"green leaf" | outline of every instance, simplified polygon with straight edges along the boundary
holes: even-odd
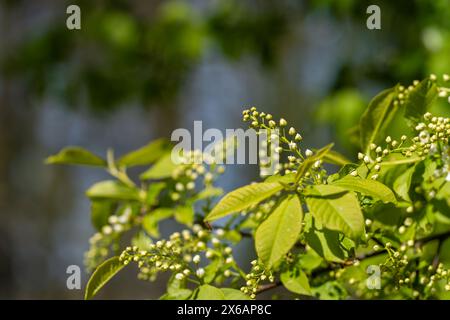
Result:
[[[193,292],[192,290],[186,288],[186,279],[180,280],[175,279],[175,274],[172,274],[167,284],[167,293],[160,297],[160,300],[186,300],[190,298],[192,296]]]
[[[235,230],[229,230],[227,231],[226,231],[223,237],[224,239],[236,244],[242,240],[242,235],[239,231]]]
[[[161,220],[166,219],[172,216],[174,212],[174,210],[170,208],[158,208],[154,210],[153,210],[142,219],[142,225],[146,232],[150,235],[155,238],[159,238],[160,235],[158,225]]]
[[[80,147],[67,147],[63,149],[57,154],[49,157],[45,160],[45,164],[73,164],[77,165],[98,166],[106,166],[106,161],[94,154]]]
[[[205,283],[211,283],[216,277],[217,273],[223,264],[222,264],[220,260],[216,259],[217,260],[214,260],[203,269],[205,269],[205,273],[203,277],[204,284]]]
[[[157,160],[168,150],[169,144],[166,139],[159,139],[154,141],[139,149],[129,153],[121,157],[117,162],[118,165],[124,167],[130,167],[134,166],[147,165],[153,163]]]
[[[173,290],[173,292],[164,294],[164,295],[160,297],[160,300],[188,300],[192,295],[193,291],[189,289],[184,289],[186,288],[182,289]]]
[[[198,193],[194,198],[196,200],[201,200],[209,198],[217,197],[222,195],[224,191],[223,190],[222,188],[219,188],[211,186],[207,186],[207,187]]]
[[[255,243],[257,254],[268,268],[270,268],[287,253],[296,242],[301,230],[303,215],[301,204],[298,196],[292,195],[281,201],[270,216],[257,228],[255,235]]]
[[[331,150],[329,150],[323,157],[323,161],[327,163],[343,166],[351,163],[351,162],[348,158],[341,154],[335,151]]]
[[[373,197],[374,199],[378,199],[385,203],[389,202],[396,203],[396,198],[394,194],[390,188],[379,182],[371,179],[364,179],[357,177],[347,176],[343,178],[335,181],[331,184],[345,188],[347,190],[358,192],[365,195]]]
[[[150,251],[153,243],[152,239],[142,230],[140,230],[132,239],[132,244],[133,246],[137,246],[139,250],[143,250]]]
[[[308,157],[299,165],[295,179],[295,182],[298,182],[308,171],[316,161],[322,159],[331,150],[334,145],[335,144],[331,143],[322,148],[315,152],[312,156]]]
[[[300,268],[306,271],[311,271],[319,267],[322,263],[324,259],[320,256],[318,255],[316,251],[311,248],[307,248],[305,253],[300,254],[299,256],[299,260],[298,264]],[[307,231],[305,227],[304,235],[306,231]]]
[[[166,187],[166,183],[162,182],[158,182],[156,183],[151,183],[149,186],[147,191],[146,204],[150,206],[154,206],[158,204],[158,197],[163,189]]]
[[[213,286],[207,284],[200,286],[199,288],[196,300],[225,300],[225,295],[222,290],[219,289]]]
[[[411,184],[413,175],[415,170],[415,166],[413,166],[408,169],[402,174],[394,181],[393,189],[399,196],[405,200],[410,201],[411,201],[410,197],[409,196],[409,191]]]
[[[115,207],[115,203],[111,201],[107,200],[95,200],[91,202],[91,220],[92,224],[96,229],[96,230],[100,231],[102,227],[108,223],[108,219],[110,215],[114,212]]]
[[[341,234],[337,231],[330,230],[325,228],[319,229],[309,228],[305,230],[305,242],[321,257],[327,261],[338,262],[343,262],[347,259],[349,255],[347,250],[341,245],[340,236]]]
[[[341,283],[337,281],[328,281],[324,283],[317,287],[312,288],[313,293],[318,299],[323,300],[339,300],[343,299],[348,296],[348,293],[342,283]]]
[[[417,85],[414,89],[410,91],[406,100],[404,104],[405,108],[404,116],[414,124],[420,122],[423,116],[428,110],[433,102],[438,96],[438,91],[436,86],[433,81],[428,78],[426,78]]]
[[[221,288],[220,290],[222,291],[225,297],[225,300],[250,300],[250,298],[242,292],[240,290],[229,288]]]
[[[311,290],[308,279],[305,273],[298,269],[286,271],[281,274],[280,279],[283,285],[290,291],[298,294],[305,295],[312,295]]]
[[[364,234],[364,222],[363,215],[360,208],[359,203],[354,193],[348,192],[343,188],[331,185],[317,185],[312,187],[312,192],[307,194],[306,201],[310,211],[317,221],[330,230],[340,231],[352,239],[358,239]]]
[[[85,300],[88,300],[95,296],[102,287],[115,275],[125,266],[119,261],[119,257],[115,256],[107,260],[97,267],[97,268],[92,275],[87,284],[85,294]]]
[[[171,157],[171,153],[168,153],[163,156],[149,169],[140,175],[140,179],[142,180],[157,179],[162,179],[167,178],[172,176],[172,173],[174,169],[175,169],[177,165],[172,161]]]
[[[194,209],[192,205],[186,205],[184,206],[179,206],[175,208],[175,218],[179,223],[184,224],[189,226],[193,224],[194,218]]]
[[[204,220],[209,221],[213,221],[233,213],[241,211],[266,199],[283,189],[282,185],[278,183],[269,183],[263,182],[249,185],[239,188],[225,195],[207,216]]]
[[[295,179],[295,173],[288,173],[290,174],[282,175],[278,174],[267,177],[264,181],[267,182],[278,182],[284,184],[294,183]]]
[[[90,187],[86,192],[87,196],[92,199],[105,199],[128,200],[140,200],[139,193],[137,189],[129,187],[126,185],[120,182],[112,180],[107,180],[105,181],[99,182]]]
[[[372,99],[368,107],[362,116],[359,123],[361,137],[360,135],[362,149],[367,155],[370,151],[370,145],[379,141],[384,131],[392,119],[399,107],[394,106],[393,102],[396,97],[396,88],[392,88],[383,91]]]

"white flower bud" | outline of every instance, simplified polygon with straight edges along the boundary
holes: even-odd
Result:
[[[195,189],[195,182],[191,181],[186,184],[186,188],[187,190],[191,190]]]
[[[202,258],[198,255],[196,255],[194,256],[192,261],[196,264],[200,263],[201,259]]]
[[[313,153],[310,149],[306,149],[305,154],[308,158],[309,157],[313,155]]]
[[[103,225],[102,232],[103,234],[108,235],[112,233],[113,231],[112,227],[108,225],[104,226]]]
[[[295,128],[291,127],[290,128],[288,132],[290,135],[295,135],[296,133],[296,132]]]
[[[281,118],[279,122],[281,124],[279,125],[283,127],[287,125],[287,121],[283,118]]]
[[[176,182],[175,189],[178,191],[183,191],[184,189],[184,185],[182,183],[178,182],[177,184]]]
[[[205,272],[206,271],[202,268],[200,268],[196,271],[196,275],[200,278],[204,276]]]
[[[176,279],[178,280],[182,280],[184,277],[185,276],[181,273],[177,273],[175,276]]]

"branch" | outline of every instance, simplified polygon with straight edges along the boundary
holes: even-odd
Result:
[[[429,242],[436,240],[443,241],[450,237],[450,231],[444,233],[432,235],[425,237],[416,241],[416,247],[421,247]],[[258,289],[256,293],[258,294],[272,289],[282,285],[281,282],[272,283],[265,285],[261,285]],[[337,268],[336,264],[333,264],[328,267],[316,271],[311,274],[312,277],[316,277],[327,273]],[[383,254],[385,253],[385,250],[382,250],[359,256],[356,258],[361,261],[362,260]],[[340,266],[345,265],[343,266],[348,266],[349,264],[348,262],[337,264]]]

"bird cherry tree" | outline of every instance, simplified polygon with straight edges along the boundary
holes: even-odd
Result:
[[[275,151],[281,162],[274,174],[225,194],[216,184],[225,167],[213,162],[201,162],[202,151],[184,152],[182,164],[172,163],[170,144],[162,139],[154,141],[140,149],[116,158],[110,149],[104,159],[80,147],[68,147],[47,159],[47,163],[87,165],[101,168],[111,174],[111,180],[99,181],[85,192],[91,203],[91,220],[96,232],[90,239],[90,248],[85,257],[86,270],[93,273],[86,287],[85,298],[90,299],[114,276],[130,264],[137,264],[138,278],[144,281],[154,281],[160,273],[170,273],[166,292],[160,299],[256,299],[260,293],[278,288],[292,298],[344,299],[450,299],[450,118],[430,114],[429,109],[440,98],[447,99],[450,91],[444,84],[450,79],[446,74],[442,80],[433,75],[408,86],[397,85],[380,93],[371,101],[352,134],[359,135],[360,151],[352,161],[333,150],[333,143],[319,149],[304,147],[301,134],[284,119],[275,119],[273,115],[259,111],[254,107],[243,111],[243,121],[257,131],[268,130],[267,145],[275,138],[281,142]],[[244,238],[251,238],[257,258],[236,262],[234,246]],[[180,229],[164,239],[160,235],[159,222],[174,218],[179,224]],[[394,122],[405,122],[409,127],[398,137],[386,136],[386,129]],[[128,176],[127,169],[138,166],[147,167],[135,181]]]

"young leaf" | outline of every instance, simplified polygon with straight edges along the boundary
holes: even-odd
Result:
[[[117,162],[118,166],[125,167],[130,167],[134,166],[147,165],[153,163],[157,160],[168,150],[169,144],[166,139],[159,139],[154,141],[139,149],[129,153],[121,157]]]
[[[96,230],[100,231],[102,227],[108,223],[108,219],[111,214],[113,213],[115,205],[114,202],[107,200],[93,200],[91,203],[91,220],[92,224],[96,229]]]
[[[268,182],[277,182],[285,184],[294,183],[295,179],[295,173],[291,173],[283,175],[277,174],[268,177],[263,181]]]
[[[196,299],[199,300],[225,300],[225,296],[222,290],[219,289],[213,286],[206,284],[201,286],[200,285],[197,295]]]
[[[175,210],[175,218],[179,223],[187,225],[192,225],[192,224],[194,220],[194,209],[192,205],[185,205],[183,206],[178,206]]]
[[[139,249],[140,250],[147,250],[147,251],[151,250],[151,247],[153,243],[152,239],[145,233],[146,232],[142,230],[135,234],[131,242],[133,246],[137,246]]]
[[[181,288],[182,289],[173,290],[172,292],[164,294],[164,295],[159,298],[161,300],[188,300],[192,295],[193,291],[189,289]]]
[[[163,182],[159,182],[155,183],[151,183],[148,188],[147,193],[146,201],[147,205],[151,206],[155,206],[158,202],[158,197],[161,192],[166,186],[167,185]]]
[[[295,178],[295,182],[298,182],[308,171],[316,161],[321,159],[326,156],[326,155],[331,149],[334,145],[335,144],[331,143],[322,148],[317,151],[311,156],[307,158],[300,164]]]
[[[97,268],[92,275],[87,284],[85,294],[85,300],[88,300],[95,296],[102,287],[115,275],[125,266],[120,262],[118,256],[111,258],[107,260],[97,267]]]
[[[327,163],[343,166],[351,163],[351,161],[343,155],[335,151],[331,150],[329,150],[323,157],[323,161]]]
[[[412,177],[414,173],[415,169],[415,166],[413,166],[408,169],[402,174],[394,181],[393,189],[399,196],[405,200],[410,201],[411,201],[410,197],[409,196],[409,190],[411,185]]]
[[[57,154],[49,157],[45,160],[45,164],[73,164],[77,165],[98,166],[106,166],[106,161],[92,153],[82,148],[78,147],[67,147],[63,149]]]
[[[176,167],[176,164],[172,161],[171,154],[170,152],[163,156],[149,169],[143,173],[141,174],[140,179],[142,180],[155,179],[162,179],[166,178],[171,177],[173,171]]]
[[[372,99],[367,109],[362,116],[360,120],[361,147],[366,154],[370,152],[370,145],[377,142],[390,121],[397,111],[398,107],[394,106],[393,102],[396,96],[396,88],[392,88],[383,91]]]
[[[214,260],[210,263],[204,268],[205,272],[203,279],[204,283],[211,283],[216,277],[217,273],[222,266],[222,264],[220,260],[216,259],[217,260]]]
[[[307,195],[306,200],[309,209],[315,219],[325,227],[329,229],[343,232],[344,234],[353,239],[358,239],[364,234],[364,222],[363,215],[360,208],[359,203],[355,195],[351,192],[347,192],[344,188],[331,185],[317,185],[312,187],[312,192]]]
[[[86,192],[87,196],[92,199],[105,199],[128,200],[140,200],[139,193],[137,189],[128,186],[117,181],[111,180],[107,180],[105,181],[99,182],[90,187]]]
[[[303,217],[303,213],[299,198],[295,195],[286,198],[275,208],[273,212],[258,228],[255,235],[255,246],[258,255],[267,267],[270,268],[281,258],[287,253],[296,242],[301,230]]]
[[[142,225],[146,232],[151,236],[155,238],[159,238],[159,233],[158,224],[160,220],[166,219],[172,216],[174,212],[173,209],[169,208],[157,208],[145,216],[142,220]]]
[[[207,221],[211,221],[216,220],[230,214],[241,211],[266,199],[283,189],[282,185],[278,183],[269,183],[263,182],[245,186],[237,189],[225,195],[213,209],[205,219]]]
[[[423,116],[428,110],[431,105],[438,95],[438,91],[434,82],[427,78],[426,78],[417,85],[414,89],[410,91],[408,96],[404,104],[405,108],[405,117],[409,120],[414,124],[420,122]]]
[[[370,179],[364,179],[357,177],[347,176],[343,178],[335,181],[331,184],[345,188],[347,190],[358,192],[365,195],[373,197],[374,199],[378,199],[386,203],[389,202],[396,203],[396,198],[393,192],[388,187],[381,183],[377,181]]]
[[[308,279],[306,275],[303,271],[296,269],[297,270],[288,271],[281,273],[280,279],[283,285],[290,291],[298,294],[305,295],[312,295],[312,294]]]
[[[225,300],[250,300],[250,298],[245,294],[239,290],[230,288],[221,288],[220,290],[222,291],[225,297]]]
[[[198,193],[194,198],[196,200],[201,200],[209,198],[221,196],[223,193],[224,192],[223,189],[211,186],[207,186],[207,187]]]

